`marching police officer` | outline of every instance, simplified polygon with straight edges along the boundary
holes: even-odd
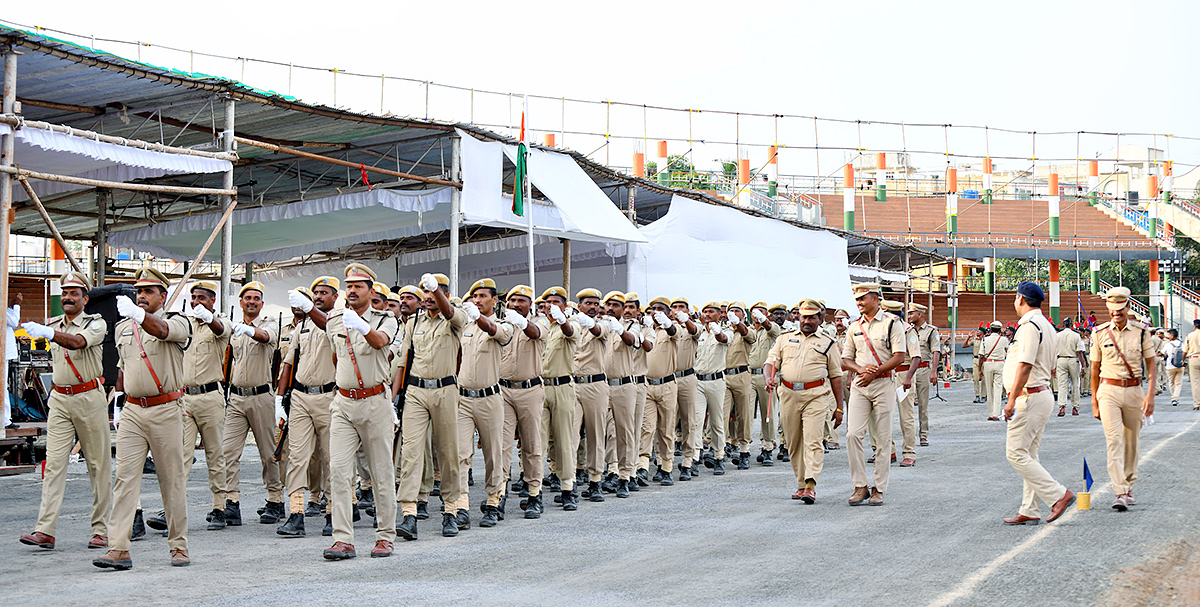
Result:
[[[578,432],[576,419],[577,399],[572,381],[575,355],[581,335],[580,325],[568,319],[569,310],[566,290],[557,286],[546,289],[541,297],[546,300],[549,317],[552,322],[549,326],[546,347],[543,353],[543,376],[545,403],[542,419],[542,435],[555,467],[547,482],[553,492],[556,485],[561,494],[558,499],[565,511],[575,511],[578,507],[574,486]]]
[[[1002,407],[1003,387],[1003,365],[1011,341],[1002,334],[1003,326],[999,321],[993,321],[989,328],[991,332],[984,338],[979,361],[988,408],[988,421],[999,421]]]
[[[518,285],[508,290],[506,320],[513,324],[513,336],[502,352],[500,375],[504,410],[502,441],[503,451],[501,459],[502,475],[507,478],[512,458],[513,445],[518,428],[520,429],[520,450],[522,478],[529,497],[524,504],[524,518],[539,519],[543,509],[541,494],[544,466],[541,426],[545,396],[542,377],[543,359],[549,328],[542,317],[530,318],[534,291],[527,285]]]
[[[225,529],[225,495],[226,469],[223,445],[224,441],[225,400],[222,390],[224,354],[231,338],[231,323],[214,312],[218,285],[209,281],[200,281],[191,287],[191,305],[184,314],[189,317],[192,334],[191,342],[184,354],[184,432],[183,437],[185,478],[190,472],[194,459],[195,441],[198,433],[204,445],[210,490],[213,498],[213,509],[208,516],[208,530]]]

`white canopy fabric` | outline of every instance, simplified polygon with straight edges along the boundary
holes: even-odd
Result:
[[[0,124],[0,135],[14,135],[14,158],[17,165],[26,170],[92,179],[122,182],[174,174],[215,173],[228,171],[232,165],[230,161],[191,155],[169,153],[124,146],[42,128],[27,127],[14,130],[8,124]],[[80,185],[58,182],[31,180],[31,186],[40,197],[88,187]],[[28,197],[22,188],[13,188],[14,200],[23,200]]]
[[[442,231],[450,228],[450,188],[414,191],[377,189],[273,206],[235,210],[230,219],[233,230],[233,263],[276,261],[364,242],[403,238],[421,233]],[[112,246],[137,248],[156,255],[178,259],[188,259],[195,255],[219,220],[218,214],[212,213],[165,222],[143,228],[111,233],[108,243]],[[212,247],[205,258],[219,259],[219,248]]]
[[[581,241],[608,242],[644,242],[638,231],[569,155],[530,148],[528,160],[529,180],[550,202],[536,201],[532,206],[534,233]],[[499,143],[479,141],[464,131],[457,130],[461,139],[464,183],[461,206],[464,221],[468,223],[527,230],[528,218],[512,214],[512,197],[502,193],[503,155],[516,162],[516,146]]]
[[[749,215],[738,210],[709,204],[674,195],[667,214],[661,219],[640,229],[648,244],[629,244],[628,269],[628,288],[648,298],[663,295],[670,297],[684,296],[698,306],[709,300],[743,299],[747,306],[757,300],[793,305],[803,298],[823,299],[830,307],[854,309],[845,240],[829,232],[799,228],[782,221]]]

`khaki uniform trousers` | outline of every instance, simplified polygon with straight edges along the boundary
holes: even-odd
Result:
[[[168,527],[168,546],[170,550],[187,550],[187,515],[186,480],[183,474],[182,434],[183,430],[183,406],[180,399],[163,404],[149,407],[126,405],[122,413],[116,439],[116,478],[114,489],[112,518],[108,533],[110,550],[129,551],[131,542],[130,537],[134,517],[139,503],[143,468],[148,451],[156,463],[156,473]]]
[[[641,426],[640,430],[637,469],[649,470],[649,461],[653,452],[654,436],[657,424],[658,413],[655,404],[648,399],[649,391],[651,386],[647,385],[642,386],[646,394],[645,401],[642,406]]]
[[[1079,406],[1081,388],[1080,377],[1081,371],[1079,362],[1076,357],[1065,358],[1060,357],[1056,359],[1057,393],[1060,406],[1065,406],[1069,403],[1074,409]]]
[[[1016,398],[1015,406],[1016,416],[1007,422],[1006,455],[1009,462],[1023,480],[1022,503],[1018,513],[1027,517],[1040,518],[1038,500],[1051,506],[1065,495],[1066,488],[1054,480],[1039,462],[1038,452],[1044,428],[1053,409],[1054,399],[1050,392],[1046,390]]]
[[[1164,358],[1157,356],[1155,357],[1156,365],[1156,381],[1158,385],[1157,387],[1158,391],[1162,391],[1166,390],[1168,386],[1167,381],[1166,366],[1166,362]]]
[[[183,462],[185,479],[189,476],[192,469],[197,435],[201,438],[204,447],[209,484],[214,509],[223,510],[225,502],[226,469],[223,438],[224,434],[225,404],[224,397],[220,389],[200,395],[184,395],[182,399],[184,409],[182,442],[183,446]]]
[[[502,388],[503,406],[503,421],[501,475],[507,480],[511,468],[513,445],[519,428],[520,442],[520,454],[522,478],[528,485],[530,497],[539,495],[544,472],[544,456],[541,427],[545,397],[543,385],[539,385],[527,389],[513,388]]]
[[[652,450],[657,454],[658,466],[667,472],[672,472],[674,461],[674,439],[676,420],[676,413],[678,406],[678,385],[673,381],[658,385],[648,385],[647,392],[647,415],[653,414],[653,432]],[[643,464],[643,458],[639,458],[639,467],[649,468],[649,455],[645,455]]]
[[[707,412],[708,420],[708,435],[711,447],[714,451],[713,457],[718,460],[722,460],[725,454],[724,449],[727,439],[725,432],[725,424],[720,422],[725,414],[724,404],[726,392],[726,380],[722,378],[708,381],[698,381],[698,390],[703,406],[698,408],[703,412]]]
[[[289,452],[286,486],[290,495],[299,497],[301,508],[292,512],[303,512],[303,499],[305,490],[309,491],[314,502],[319,491],[329,494],[331,490],[329,476],[322,468],[328,468],[330,456],[330,410],[334,393],[314,394],[293,391],[291,408],[288,418],[288,442]],[[313,479],[319,479],[320,485],[310,484]]]
[[[503,397],[498,393],[481,398],[459,397],[457,418],[458,438],[458,456],[459,478],[466,478],[472,465],[475,444],[474,435],[478,430],[485,466],[485,488],[487,496],[487,505],[498,506],[506,484],[508,468],[502,464],[503,447],[504,409]],[[468,491],[463,491],[455,509],[470,510]]]
[[[340,394],[335,395],[330,405],[329,435],[331,490],[331,518],[334,540],[354,545],[352,516],[353,486],[356,454],[361,446],[366,455],[372,476],[375,480],[376,540],[394,541],[396,517],[394,490],[393,445],[394,433],[390,400],[386,392],[363,399],[352,399]]]
[[[1172,400],[1177,400],[1181,392],[1184,368],[1177,368],[1167,367],[1167,368],[1168,381]]]
[[[927,439],[929,430],[929,408],[931,384],[930,380],[932,372],[931,366],[924,368],[920,368],[915,372],[912,391],[915,395],[918,410],[919,432],[920,439]]]
[[[914,407],[917,388],[918,377],[914,376],[912,386],[907,395],[897,406],[899,423],[902,435],[901,453],[904,458],[916,458],[917,433],[917,424]],[[869,428],[871,432],[871,443],[873,448],[878,446],[879,442],[873,427],[873,423],[869,421]],[[898,378],[894,385],[901,388],[902,384]],[[890,453],[887,459],[890,463]],[[876,456],[880,456],[877,451]]]
[[[1003,384],[1003,362],[985,362],[983,365],[983,382],[987,392],[988,417],[1000,417],[1003,409],[1003,398],[1005,391]]]
[[[602,479],[605,455],[605,420],[609,406],[609,387],[604,380],[575,385],[575,392],[581,414],[575,421],[575,429],[572,446],[578,451],[581,446],[585,446],[583,462],[588,472],[589,481],[598,482]],[[587,441],[581,441],[579,430],[581,426],[585,430]]]
[[[427,432],[425,437],[424,446],[423,465],[421,483],[417,500],[421,502],[428,502],[428,495],[434,486],[436,465],[432,455],[432,432]],[[395,478],[400,479],[402,474],[403,434],[403,416],[401,414],[401,433],[394,442]],[[397,491],[397,501],[399,501],[399,491]]]
[[[648,387],[643,378],[641,383],[635,382],[635,390],[636,396],[634,417],[636,426],[635,430],[637,442],[635,446],[635,470],[642,467],[641,459],[644,452],[648,459],[652,436],[647,436],[647,421],[646,417],[647,411],[646,407]]]
[[[982,375],[976,364],[978,361],[978,357],[974,357],[971,362],[970,371],[975,397],[986,396],[987,392],[986,388],[983,386]]]
[[[283,502],[283,486],[278,463],[273,461],[274,449],[274,401],[271,393],[245,397],[230,393],[230,405],[226,408],[223,447],[226,469],[225,497],[236,502],[240,501],[239,483],[240,461],[249,431],[253,433],[262,464],[263,483],[268,493],[268,502]]]
[[[1141,386],[1122,387],[1101,383],[1098,390],[1098,400],[1101,420],[1105,433],[1107,448],[1107,466],[1115,495],[1122,495],[1129,492],[1137,477],[1137,466],[1139,455],[1139,437],[1143,419],[1141,407],[1145,394]]]
[[[373,486],[370,471],[365,452],[361,448],[356,454],[356,474],[358,478],[358,486],[363,490],[370,490]]]
[[[835,403],[829,384],[806,390],[791,390],[781,385],[777,388],[780,398],[780,421],[789,444],[793,445],[793,449],[790,453],[791,463],[799,489],[808,486],[808,480],[814,487],[823,467],[824,456],[823,433],[826,413],[834,409]]]
[[[402,504],[402,515],[416,515],[416,503],[424,483],[425,464],[424,449],[430,434],[436,456],[440,477],[442,498],[447,507],[457,503],[464,492],[459,471],[458,418],[459,398],[458,387],[454,385],[429,390],[416,385],[409,385],[406,392],[406,400],[401,423],[402,433],[402,445],[400,489],[396,499]],[[468,449],[474,442],[468,441]]]
[[[610,465],[610,471],[615,471],[620,479],[629,480],[634,474],[638,458],[639,420],[636,416],[637,392],[636,384],[631,383],[608,387],[609,394],[610,410],[607,417],[611,420],[612,440],[607,449],[616,457],[610,461],[606,456],[606,463],[616,463],[615,469]],[[606,431],[606,438],[610,435]]]
[[[777,434],[777,419],[780,415],[778,404],[775,400],[774,394],[767,392],[765,388],[765,374],[751,374],[751,381],[757,400],[758,413],[760,420],[760,439],[763,451],[773,451],[776,446],[775,438]]]
[[[751,442],[752,423],[754,415],[754,394],[749,371],[734,375],[726,375],[725,379],[726,387],[726,392],[724,400],[724,420],[737,419],[731,425],[732,433],[729,442],[738,446],[740,452],[748,453]]]
[[[699,380],[694,374],[676,378],[677,419],[679,420],[682,461],[681,466],[690,467],[692,462],[698,459],[702,440],[701,436],[702,410],[699,406],[700,399],[698,386]]]
[[[896,405],[895,383],[892,377],[877,379],[865,387],[856,385],[852,387],[847,412],[848,418],[847,449],[852,480],[855,488],[868,486],[863,441],[867,431],[868,420],[872,421],[878,434],[874,475],[875,488],[881,492],[886,492],[890,469],[890,458],[894,448],[892,437],[892,412]]]
[[[107,536],[112,500],[112,463],[105,391],[103,387],[68,396],[52,390],[49,394],[49,414],[47,420],[46,461],[39,514],[35,530],[56,537],[56,525],[64,496],[69,455],[77,436],[86,462],[93,499],[91,522],[92,535]]]
[[[1188,373],[1191,386],[1191,390],[1193,406],[1200,405],[1200,356],[1187,358],[1186,360]]]
[[[560,386],[544,386],[545,404],[542,415],[542,436],[550,454],[554,472],[560,479],[562,489],[568,491],[574,488],[574,472],[576,465],[576,444],[579,435],[577,430],[576,415],[577,402],[573,383],[568,383]]]

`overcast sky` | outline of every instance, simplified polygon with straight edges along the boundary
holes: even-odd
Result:
[[[1052,1],[960,2],[456,2],[354,2],[326,3],[224,2],[22,3],[6,8],[5,21],[217,54],[411,78],[480,89],[675,107],[915,123],[985,125],[1060,135],[1033,137],[957,129],[819,124],[821,147],[923,150],[954,153],[1076,158],[1076,131],[1167,133],[1200,137],[1195,108],[1200,79],[1194,72],[1200,11],[1194,2],[1056,2]],[[687,114],[614,107],[606,121],[604,106],[567,106],[566,130],[686,140]],[[705,115],[693,115],[693,138],[767,145],[777,140],[797,148],[813,145],[813,121]],[[472,113],[469,94],[434,90],[429,117],[506,125],[508,100],[478,96]],[[241,65],[147,48],[142,60],[239,79]],[[565,135],[566,145],[618,166],[628,166],[635,141],[616,140],[603,150],[603,138]],[[336,104],[366,111],[380,111],[380,82],[342,77]],[[406,115],[424,115],[424,94],[420,86],[389,82],[384,89],[384,109]],[[292,92],[307,101],[333,104],[331,74],[304,75],[293,71]],[[537,132],[563,129],[561,103],[531,102],[530,125]],[[249,84],[287,92],[287,69],[248,64],[244,78]],[[782,154],[783,172],[815,172],[815,153],[796,149]],[[1200,163],[1200,146],[1177,139],[1171,141],[1171,157],[1185,165]],[[1115,147],[1114,137],[1082,136],[1079,155],[1087,159]],[[735,155],[734,146],[709,144],[694,152],[700,166]],[[821,173],[834,172],[847,153],[838,151],[821,155]],[[96,47],[135,58],[135,47],[97,41]],[[1167,146],[1164,139],[1129,137],[1120,143]],[[934,153],[916,160],[932,169],[946,161]],[[765,149],[749,147],[753,164],[765,158]],[[683,152],[688,144],[672,141],[672,153]],[[1023,163],[998,162],[998,170]]]

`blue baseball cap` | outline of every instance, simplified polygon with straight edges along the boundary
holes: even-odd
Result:
[[[1017,293],[1022,296],[1031,300],[1035,300],[1039,303],[1045,300],[1045,295],[1040,286],[1033,282],[1027,281],[1023,281],[1017,285]]]

